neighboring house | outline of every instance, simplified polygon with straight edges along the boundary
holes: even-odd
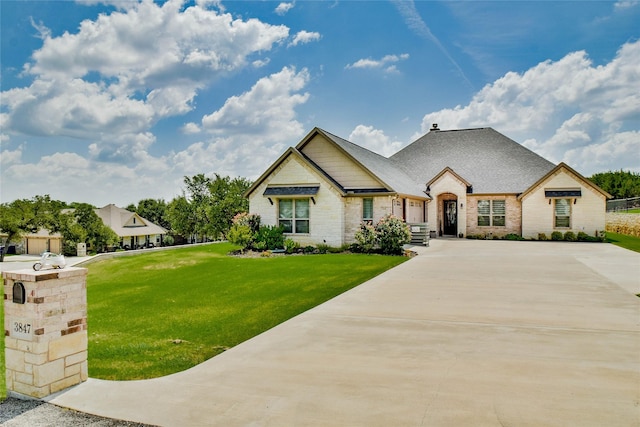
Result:
[[[145,247],[161,246],[163,237],[167,232],[167,230],[142,217],[136,213],[118,207],[113,204],[110,204],[102,208],[95,210],[96,214],[100,217],[104,224],[112,229],[120,238],[120,247],[127,249],[135,249]]]
[[[302,244],[324,243],[337,246],[354,241],[354,236],[363,221],[375,222],[387,214],[393,214],[411,224],[427,223],[432,236],[465,236],[469,235],[502,236],[513,233],[528,238],[537,238],[540,232],[549,236],[554,231],[582,231],[592,236],[605,229],[606,199],[612,197],[565,164],[555,165],[514,141],[490,128],[442,131],[435,124],[432,130],[388,159],[318,128],[313,129],[296,147],[291,147],[261,175],[245,194],[250,204],[250,213],[259,214],[264,225],[283,225],[286,234]]]

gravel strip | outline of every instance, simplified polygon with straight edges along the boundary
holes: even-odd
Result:
[[[40,401],[34,400],[22,400],[14,398],[9,398],[4,401],[0,402],[0,425],[8,427],[51,427],[55,426],[74,427],[88,426],[107,427],[127,426],[132,427],[153,427],[148,425],[100,417],[62,408],[57,406]]]

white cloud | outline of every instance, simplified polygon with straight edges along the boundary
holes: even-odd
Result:
[[[0,165],[3,169],[9,167],[10,165],[17,164],[21,163],[23,148],[24,147],[20,146],[14,150],[4,149],[0,151]]]
[[[347,69],[352,69],[377,68],[382,68],[388,66],[387,70],[392,69],[397,71],[395,65],[389,66],[387,65],[395,63],[405,60],[409,59],[409,54],[405,53],[398,55],[387,55],[382,58],[377,60],[369,58],[361,59],[358,60],[352,64],[349,64],[344,67]]]
[[[295,34],[295,36],[289,46],[296,46],[300,44],[304,44],[319,40],[321,37],[320,33],[316,32],[310,32],[303,30]]]
[[[622,1],[617,1],[614,5],[614,9],[617,11],[625,11],[631,8],[638,6],[640,3],[640,1],[636,0],[620,0]]]
[[[270,63],[270,59],[269,58],[265,58],[263,59],[259,59],[252,62],[252,66],[255,68],[261,68],[269,64]]]
[[[284,67],[281,71],[261,79],[248,91],[240,95],[228,98],[223,106],[217,111],[203,117],[202,122],[203,128],[216,135],[229,135],[248,134],[271,141],[289,139],[293,136],[298,136],[302,134],[302,125],[295,118],[295,108],[299,105],[305,103],[309,97],[308,93],[297,93],[305,87],[309,80],[309,73],[305,68],[298,73],[294,68]]]
[[[193,103],[198,91],[206,87],[215,79],[246,66],[248,56],[269,50],[289,36],[288,27],[270,25],[255,19],[242,20],[203,7],[217,2],[202,2],[184,9],[182,1],[168,1],[160,5],[146,0],[142,2],[127,2],[127,7],[81,23],[78,31],[54,37],[41,25],[37,26],[43,39],[43,46],[33,53],[31,62],[24,66],[25,74],[35,77],[30,86],[2,92],[2,105],[7,115],[5,132],[9,134],[19,133],[33,135],[59,135],[98,140],[103,133],[118,134],[145,132],[160,119],[185,113],[193,109]]]
[[[382,130],[376,129],[371,126],[359,125],[350,133],[348,140],[383,156],[388,157],[400,150],[405,144],[399,141],[392,141]]]
[[[63,152],[43,157],[34,163],[21,163],[12,165],[3,172],[12,177],[11,185],[3,184],[3,200],[10,200],[32,197],[36,195],[49,194],[52,198],[69,202],[76,201],[83,201],[103,206],[109,203],[114,203],[124,206],[148,197],[170,199],[174,196],[176,185],[167,185],[169,181],[165,170],[157,170],[151,165],[141,168],[118,164],[101,162],[84,157],[76,153]]]
[[[640,69],[637,65],[640,61],[640,42],[624,44],[610,63],[595,67],[584,52],[573,52],[556,62],[548,61],[541,63],[521,74],[511,72],[487,86],[475,95],[468,105],[443,110],[425,115],[422,124],[422,131],[426,132],[432,123],[438,123],[441,129],[449,129],[491,126],[517,140],[523,140],[525,144],[553,162],[565,161],[585,174],[591,174],[612,167],[617,159],[626,159],[624,163],[635,169],[640,169],[640,151],[631,140],[638,133],[630,130],[637,128],[640,117]],[[595,155],[590,160],[584,153]],[[604,155],[605,149],[613,154]]]
[[[69,136],[79,138],[92,138],[105,132],[114,133],[126,133],[142,131],[150,126],[154,117],[154,112],[151,106],[143,101],[111,93],[100,84],[87,82],[81,79],[59,80],[43,80],[37,79],[27,88],[17,88],[2,92],[2,104],[10,110],[6,115],[4,130],[8,132],[44,136]]]
[[[201,129],[199,125],[195,123],[191,122],[189,122],[184,125],[181,130],[183,134],[196,134],[201,132]]]
[[[285,14],[295,6],[295,2],[282,2],[275,8],[275,13],[281,16],[285,15]]]

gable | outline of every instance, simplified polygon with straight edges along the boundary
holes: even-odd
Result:
[[[594,194],[603,199],[611,198],[612,196],[597,186],[564,163],[561,163],[525,191],[517,199],[524,200],[536,191],[543,190],[546,198],[558,198],[567,197],[571,198],[578,197],[582,197],[586,191]]]
[[[447,167],[432,179],[426,183],[427,191],[432,187],[440,186],[443,181],[465,187],[465,190],[469,189],[473,186],[467,181],[450,168]]]
[[[147,226],[146,222],[136,213],[129,213],[131,214],[122,213],[121,217],[123,218],[121,222],[123,227],[142,227]]]
[[[300,147],[301,152],[342,186],[345,190],[354,189],[368,189],[385,188],[384,183],[374,177],[371,173],[355,162],[333,143],[329,141],[322,135],[318,133]]]
[[[340,187],[307,162],[305,158],[298,155],[290,154],[280,161],[275,168],[270,169],[269,174],[258,181],[254,185],[245,195],[251,200],[257,197],[262,198],[277,198],[281,196],[293,197],[304,196],[316,196],[322,186],[331,190],[338,195],[346,195]]]

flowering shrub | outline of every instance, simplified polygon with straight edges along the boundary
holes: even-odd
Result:
[[[411,240],[411,233],[408,225],[403,220],[392,215],[387,215],[378,222],[375,228],[378,238],[378,244],[383,254],[388,254],[399,255],[403,253],[403,245],[409,243]]]
[[[254,214],[250,214],[246,212],[242,212],[235,215],[232,221],[233,224],[248,226],[252,233],[257,233],[260,227],[261,219],[260,215]]]
[[[404,221],[392,215],[387,215],[378,222],[375,227],[369,223],[362,223],[359,231],[355,233],[356,247],[360,252],[370,253],[378,250],[384,254],[388,254],[399,255],[403,253],[403,245],[409,243],[411,239],[411,235],[409,227]]]
[[[377,246],[377,242],[378,238],[375,227],[370,223],[362,223],[360,230],[357,231],[355,235],[356,244],[359,251],[366,253],[370,253],[374,251]]]

